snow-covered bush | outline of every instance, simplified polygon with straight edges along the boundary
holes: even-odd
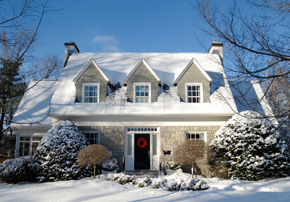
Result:
[[[229,167],[228,173],[229,177],[247,180],[258,180],[263,178],[288,176],[290,167],[289,160],[289,154],[288,149],[282,137],[271,122],[260,115],[256,112],[246,111],[239,114],[235,115],[227,122],[221,126],[221,127],[216,133],[210,145],[210,147],[214,150],[218,160],[224,158]]]
[[[106,175],[105,179],[108,180],[115,181],[123,185],[134,181],[135,180],[135,176],[126,175],[123,173],[110,173]]]
[[[151,185],[154,189],[162,188],[167,190],[170,191],[197,190],[204,190],[209,188],[207,184],[203,181],[196,178],[194,178],[190,180],[185,180],[178,178],[180,177],[174,178],[175,177],[163,178],[155,178],[141,177],[137,178],[134,176],[126,175],[122,173],[112,174],[114,173],[110,173],[106,175],[105,179],[118,182],[118,183],[123,185],[128,183],[132,183],[132,184],[142,188],[146,187]]]
[[[150,178],[146,177],[142,177],[144,178],[135,178],[137,179],[133,180],[133,184],[139,186],[137,187],[141,187],[141,188],[149,186],[151,183],[151,182]]]
[[[12,183],[16,183],[24,181],[30,181],[35,180],[35,179],[31,171],[28,167],[28,165],[32,157],[26,156],[18,158],[10,159],[9,159],[0,164],[0,180],[5,182]]]
[[[209,187],[205,181],[200,180],[196,178],[192,178],[191,180],[185,180],[185,181],[181,179],[163,179],[163,183],[165,188],[169,191],[176,191],[193,190],[191,191],[200,190],[205,190],[209,188]]]
[[[164,180],[160,178],[153,178],[151,182],[153,188],[157,189],[160,188],[164,187]]]
[[[171,159],[169,159],[166,164],[166,168],[169,169],[173,170],[177,170],[181,168],[181,166],[176,162]]]
[[[102,164],[102,169],[106,171],[110,171],[119,170],[119,167],[117,159],[113,157],[109,158],[111,159],[106,160],[106,162]]]
[[[91,176],[91,169],[87,168],[82,168],[78,166],[76,162],[79,151],[88,145],[87,139],[79,129],[70,121],[62,121],[47,132],[47,134],[43,136],[36,150],[30,165],[29,166],[34,172],[39,182],[53,181],[64,180],[79,179],[83,177]]]

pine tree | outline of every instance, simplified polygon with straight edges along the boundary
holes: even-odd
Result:
[[[217,160],[222,159],[228,164],[229,168],[228,173],[229,177],[245,180],[259,180],[264,178],[277,177],[286,177],[289,173],[290,163],[289,152],[286,144],[283,138],[272,123],[256,112],[250,111],[245,111],[240,114],[235,115],[217,131],[210,145],[216,154]]]
[[[1,58],[0,59],[0,105],[0,154],[6,155],[10,152],[14,150],[9,143],[11,139],[15,139],[11,136],[13,136],[12,130],[9,126],[12,120],[14,114],[23,95],[25,91],[26,85],[19,73],[19,67],[23,63],[5,59]]]

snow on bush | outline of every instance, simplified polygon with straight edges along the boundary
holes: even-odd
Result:
[[[190,178],[182,179],[183,175],[190,176],[190,175],[181,172],[179,172],[183,174],[174,174],[170,176],[162,178],[155,178],[141,177],[137,178],[134,176],[126,175],[122,173],[115,174],[109,173],[111,174],[106,175],[105,179],[108,180],[115,181],[123,185],[128,183],[132,183],[132,184],[142,188],[143,187],[151,186],[156,189],[161,188],[171,191],[196,190],[204,190],[209,188],[209,186],[202,180],[200,180],[196,178]],[[179,176],[182,175],[182,177]]]
[[[181,167],[178,163],[170,159],[170,160],[167,161],[166,166],[167,169],[176,170],[180,169]]]
[[[47,132],[47,134],[43,136],[36,150],[31,163],[29,166],[34,172],[39,182],[53,181],[64,180],[79,179],[83,177],[91,176],[91,169],[87,168],[81,168],[76,164],[78,154],[80,150],[88,145],[87,139],[79,129],[70,121],[62,121]]]
[[[32,157],[26,156],[18,158],[10,159],[9,159],[0,164],[0,180],[5,182],[12,183],[16,183],[24,181],[32,180],[36,180],[35,179],[32,174],[32,173],[28,167],[28,165]]]
[[[135,180],[135,176],[126,175],[123,173],[110,173],[106,175],[105,179],[108,180],[115,181],[123,185],[134,181]]]
[[[141,187],[141,188],[149,186],[151,183],[151,179],[147,177],[142,177],[144,178],[135,178],[137,179],[133,180],[133,184],[139,186],[137,187]]]
[[[112,157],[111,159],[106,160],[106,162],[102,164],[102,169],[106,171],[110,171],[119,170],[118,162],[116,158]]]
[[[224,158],[229,167],[228,173],[229,177],[246,180],[258,180],[263,178],[288,176],[290,166],[289,161],[289,153],[286,145],[282,137],[271,122],[260,115],[256,112],[246,111],[232,117],[229,121],[222,125],[221,127],[216,133],[210,145],[210,146],[214,151],[218,160]]]

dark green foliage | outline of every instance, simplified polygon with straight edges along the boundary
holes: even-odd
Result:
[[[115,84],[109,84],[109,87],[111,91],[111,93],[113,93],[120,88],[121,88],[121,84],[118,82]]]
[[[264,178],[279,177],[286,177],[289,173],[290,163],[288,148],[283,138],[272,123],[255,112],[249,111],[245,111],[239,115],[235,115],[216,132],[215,136],[210,145],[214,151],[216,156],[216,161],[223,161],[229,167],[228,172],[228,177],[246,180],[259,180]]]
[[[13,132],[9,125],[10,125],[14,114],[23,95],[25,91],[26,85],[22,78],[19,74],[19,67],[21,66],[21,62],[12,61],[0,58],[0,117],[0,155],[7,157],[11,157],[11,151],[14,150],[14,145],[11,145],[9,136],[13,134]]]
[[[26,181],[34,181],[36,180],[31,170],[29,169],[28,164],[30,163],[31,157],[26,156],[24,157],[16,158],[7,160],[0,164],[0,180],[9,183],[16,183]]]
[[[68,121],[62,121],[47,132],[47,133],[41,140],[36,150],[31,163],[29,167],[34,171],[35,175],[39,182],[54,181],[64,180],[79,179],[85,177],[91,176],[92,172],[92,168],[81,168],[76,164],[78,152],[88,145],[88,141],[83,134],[72,122]]]

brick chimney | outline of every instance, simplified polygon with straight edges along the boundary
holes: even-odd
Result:
[[[216,40],[213,40],[211,45],[208,51],[208,53],[215,54],[217,54],[221,57],[220,58],[223,66],[223,43],[219,42],[216,42]]]
[[[75,53],[79,53],[80,52],[77,46],[74,42],[69,42],[64,44],[65,46],[64,62],[64,67],[65,67],[71,54]]]

